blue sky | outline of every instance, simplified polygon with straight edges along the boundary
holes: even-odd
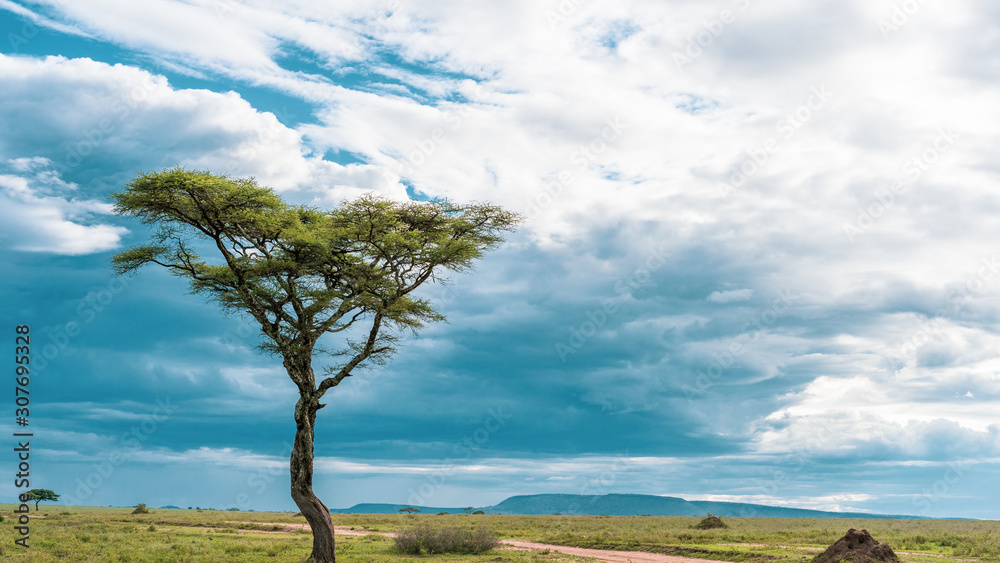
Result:
[[[389,502],[444,506],[490,505],[514,494],[631,492],[837,510],[999,519],[1000,429],[995,412],[1000,390],[1000,287],[997,136],[1000,12],[989,2],[782,1],[466,2],[300,2],[248,1],[0,0],[0,246],[6,274],[0,280],[3,327],[30,322],[35,341],[33,483],[85,505],[136,504],[290,510],[287,469],[295,390],[276,360],[255,353],[256,331],[240,317],[226,317],[164,272],[150,270],[127,280],[113,278],[107,259],[117,250],[144,240],[144,226],[112,215],[109,195],[140,172],[180,166],[255,178],[293,202],[328,207],[370,191],[395,199],[439,197],[497,203],[527,216],[525,226],[469,273],[423,291],[449,319],[408,338],[391,364],[359,374],[332,391],[318,423],[316,491],[330,507]]]

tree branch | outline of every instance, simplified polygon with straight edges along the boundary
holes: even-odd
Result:
[[[372,327],[364,347],[360,353],[354,356],[348,363],[343,366],[335,376],[326,378],[322,380],[317,390],[320,397],[329,389],[338,385],[342,380],[351,375],[352,370],[365,360],[374,354],[388,351],[392,348],[388,346],[375,349],[374,346],[378,339],[380,329],[383,317],[383,311],[379,310],[375,315]]]

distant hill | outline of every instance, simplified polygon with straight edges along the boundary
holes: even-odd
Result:
[[[551,514],[607,515],[630,516],[646,515],[655,516],[703,516],[710,512],[718,516],[733,517],[842,518],[915,519],[921,517],[901,515],[888,515],[852,512],[834,512],[770,506],[757,504],[707,501],[690,501],[677,497],[631,494],[583,495],[557,494],[513,496],[493,506],[475,508],[489,514],[534,515]],[[367,503],[344,509],[330,510],[336,513],[393,514],[408,505]],[[414,506],[423,514],[435,514],[441,512],[459,514],[465,511],[461,508],[441,508]]]
[[[399,504],[367,503],[358,504],[346,509],[331,509],[331,513],[381,514],[397,514],[401,508],[411,507],[418,509],[420,514],[436,514],[441,512],[445,512],[451,514],[460,514],[464,513],[464,508],[439,508],[422,506]]]

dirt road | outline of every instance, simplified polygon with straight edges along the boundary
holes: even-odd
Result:
[[[584,548],[546,544],[520,540],[501,540],[502,547],[508,549],[541,551],[548,550],[553,552],[582,557],[588,557],[604,563],[729,563],[702,559],[643,552],[617,551]],[[281,526],[286,529],[282,531],[268,531],[263,533],[281,533],[297,529],[309,529],[308,524],[252,522],[252,524]],[[335,534],[346,536],[363,536],[378,532],[336,526]],[[247,530],[243,533],[262,533],[261,531],[253,531]],[[395,536],[391,533],[380,533],[389,537]]]
[[[710,560],[643,552],[616,551],[553,545],[517,540],[501,540],[502,544],[513,549],[536,550],[548,550],[569,555],[594,558],[598,561],[609,563],[723,563]]]

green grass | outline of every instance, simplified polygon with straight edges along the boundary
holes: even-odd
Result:
[[[286,529],[271,523],[305,523],[304,518],[285,513],[178,510],[174,509],[151,509],[150,514],[133,515],[130,508],[66,507],[49,505],[36,512],[32,509],[30,552],[15,544],[14,520],[8,518],[0,524],[0,560],[12,563],[28,562],[37,563],[60,561],[169,563],[200,562],[305,562],[311,549],[311,534],[307,531]],[[364,536],[337,536],[338,563],[423,561],[428,558],[395,554],[392,540],[377,533]],[[585,560],[564,555],[508,551],[494,551],[482,555],[434,556],[434,561],[457,563],[496,561],[515,563],[569,562]],[[0,503],[0,514],[11,516],[14,505]],[[358,526],[339,517],[337,525]],[[386,527],[393,531],[403,523],[398,517],[394,526]]]
[[[638,550],[730,561],[801,561],[804,555],[808,560],[844,535],[849,528],[866,529],[878,540],[898,551],[926,554],[900,556],[903,561],[935,561],[977,558],[987,561],[1000,561],[1000,522],[989,521],[848,519],[734,518],[722,518],[729,528],[704,530],[693,529],[702,517],[658,517],[449,515],[445,516],[351,515],[333,515],[338,525],[355,525],[378,531],[394,531],[406,519],[426,518],[444,525],[470,519],[487,524],[501,538],[522,539],[554,544],[607,549]],[[765,544],[761,546],[747,546],[734,544]]]
[[[1000,562],[1000,523],[989,521],[723,518],[729,528],[709,530],[692,529],[701,518],[659,517],[445,515],[333,515],[334,524],[366,531],[390,533],[423,521],[435,526],[461,526],[485,525],[502,538],[595,548],[649,551],[724,561],[773,562],[806,562],[853,527],[868,529],[876,539],[890,545],[894,550],[915,553],[901,556],[903,563],[935,563],[973,558]],[[311,533],[279,525],[305,523],[304,518],[287,513],[244,512],[174,509],[151,509],[151,514],[133,515],[130,508],[66,507],[42,504],[37,514],[32,507],[30,554],[15,544],[14,520],[8,518],[0,524],[0,560],[14,562],[84,561],[105,562],[304,562],[310,552]],[[375,533],[364,536],[338,535],[338,562],[365,562],[439,561],[459,563],[487,561],[522,562],[584,561],[562,554],[498,550],[480,555],[405,556],[394,552],[392,540]],[[0,504],[0,514],[11,515],[15,505]]]

